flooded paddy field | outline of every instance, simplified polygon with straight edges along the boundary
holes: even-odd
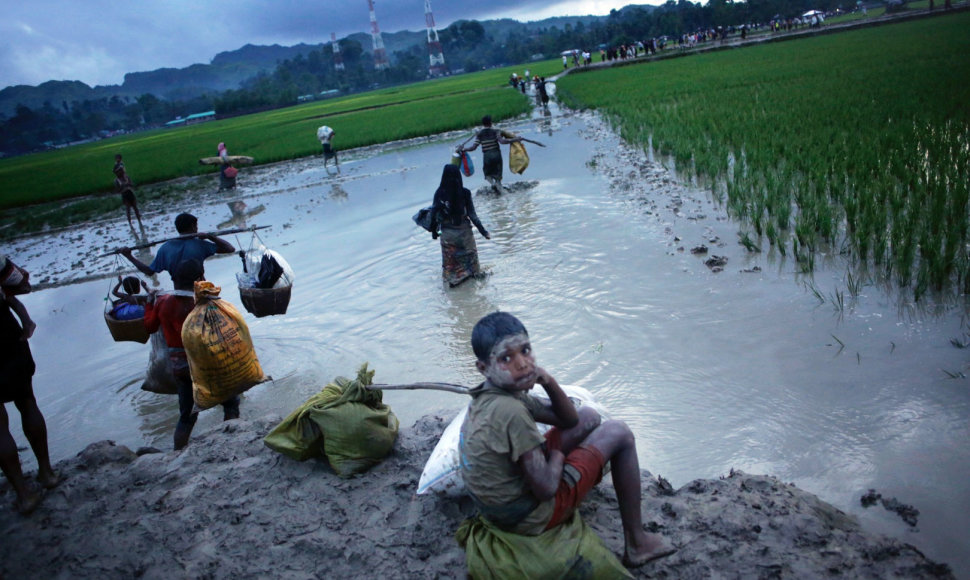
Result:
[[[259,236],[290,262],[297,276],[287,314],[259,319],[246,315],[264,371],[275,379],[243,395],[242,416],[286,415],[337,375],[351,376],[367,361],[381,383],[440,381],[473,385],[479,380],[469,342],[472,326],[482,315],[500,308],[518,315],[529,329],[538,361],[562,383],[583,386],[636,433],[642,466],[680,486],[693,479],[725,475],[733,468],[778,476],[859,517],[865,526],[914,544],[931,558],[951,564],[958,576],[970,575],[970,560],[961,531],[970,528],[970,480],[968,351],[952,344],[968,340],[965,310],[960,306],[914,307],[876,286],[864,286],[855,299],[845,294],[844,265],[839,257],[820,258],[813,279],[796,274],[796,265],[769,253],[749,253],[737,241],[738,226],[706,192],[682,183],[643,152],[627,149],[596,115],[553,111],[503,126],[548,146],[529,148],[532,163],[523,176],[505,175],[511,191],[499,196],[485,192],[480,171],[465,180],[492,240],[476,239],[487,278],[450,289],[441,280],[439,246],[410,217],[429,204],[452,147],[469,136],[461,133],[341,154],[341,174],[329,177],[320,158],[242,170],[237,191],[207,194],[190,203],[146,217],[146,232],[135,235],[121,219],[14,242],[3,250],[47,287],[22,298],[39,326],[31,343],[38,366],[34,389],[47,419],[53,460],[71,457],[91,442],[108,438],[133,449],[146,444],[168,449],[177,415],[177,398],[141,391],[150,347],[112,341],[101,315],[113,275],[134,272],[123,262],[96,256],[113,247],[170,236],[177,212],[194,212],[203,231],[226,225],[273,225]],[[426,413],[453,414],[466,402],[460,395],[428,391],[385,392],[385,399],[406,427]],[[206,261],[206,277],[222,287],[224,298],[240,305],[235,279],[240,258],[227,255]],[[878,505],[863,509],[859,500],[870,488],[920,510],[915,528]],[[240,199],[252,213],[243,223],[227,206]],[[218,424],[222,414],[202,412],[197,431]],[[14,411],[11,428],[20,445],[26,445]],[[227,238],[241,248],[249,246],[249,234]],[[32,469],[30,451],[21,454],[26,468]],[[167,274],[156,283],[171,288]]]

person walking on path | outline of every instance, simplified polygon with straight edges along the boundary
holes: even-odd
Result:
[[[521,141],[519,137],[506,137],[504,133],[492,127],[492,120],[490,115],[485,115],[482,119],[483,128],[475,135],[475,143],[469,147],[462,147],[461,151],[466,152],[475,151],[480,145],[482,149],[483,161],[482,171],[485,178],[497,193],[502,193],[503,162],[500,145]]]
[[[126,210],[126,214],[129,226],[133,228],[131,214],[133,209],[139,225],[143,230],[143,226],[133,188],[133,184],[125,169],[121,154],[116,154],[113,172],[115,176],[115,183],[116,189],[121,195],[122,201]]]
[[[220,172],[220,191],[230,189],[236,188],[236,178],[238,171],[231,163],[226,145],[221,141],[217,146],[218,155],[221,159]]]
[[[329,175],[328,162],[332,159],[333,161],[338,173],[340,173],[339,162],[337,155],[332,146],[332,140],[335,134],[334,130],[328,126],[325,125],[318,128],[317,133],[317,138],[321,144],[324,157],[324,166]]]
[[[42,495],[32,488],[24,476],[18,454],[16,443],[9,430],[9,421],[5,404],[12,401],[20,413],[24,433],[38,462],[37,480],[44,489],[52,489],[60,483],[60,479],[51,466],[48,447],[46,422],[37,404],[33,391],[32,382],[35,366],[28,343],[36,327],[23,304],[14,296],[5,294],[0,288],[0,468],[16,493],[14,508],[23,515],[28,515],[35,510],[42,500]],[[14,318],[15,313],[20,323]]]
[[[442,275],[452,288],[472,277],[476,277],[481,274],[476,245],[471,228],[472,223],[485,239],[490,239],[490,235],[481,222],[476,213],[470,191],[463,187],[462,177],[458,165],[448,164],[444,166],[439,187],[435,192],[431,211],[431,229],[433,239],[439,238],[442,252]]]

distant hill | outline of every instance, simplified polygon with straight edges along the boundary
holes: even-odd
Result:
[[[165,100],[189,99],[203,94],[239,88],[243,82],[261,73],[269,73],[275,70],[278,62],[307,54],[315,50],[331,50],[328,42],[319,44],[300,44],[288,47],[279,45],[261,46],[248,44],[236,50],[218,53],[209,64],[194,64],[184,68],[162,68],[152,71],[127,73],[121,85],[102,85],[91,87],[80,81],[48,81],[38,86],[18,85],[0,89],[0,115],[11,117],[20,103],[34,110],[41,108],[46,102],[57,108],[79,101],[116,97],[132,99],[148,93]],[[486,35],[499,42],[513,32],[524,33],[543,28],[574,26],[580,22],[588,24],[607,17],[581,16],[577,17],[557,17],[534,22],[524,23],[508,19],[481,21]],[[383,33],[382,37],[389,58],[393,61],[395,52],[404,52],[416,45],[425,46],[426,32],[421,30]],[[345,38],[358,42],[369,52],[371,45],[370,34],[356,33]],[[638,7],[651,10],[654,6],[644,5]]]

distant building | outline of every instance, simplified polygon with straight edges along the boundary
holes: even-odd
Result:
[[[185,125],[190,125],[213,120],[216,119],[216,111],[207,111],[200,113],[193,114],[185,117],[179,117],[164,124],[168,127],[171,127]]]

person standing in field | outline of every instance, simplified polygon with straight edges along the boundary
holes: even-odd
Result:
[[[490,239],[490,235],[481,222],[475,210],[470,191],[464,188],[461,173],[458,166],[448,163],[443,169],[440,184],[434,195],[431,211],[431,229],[433,239],[440,238],[442,257],[442,275],[452,288],[470,278],[479,276],[481,273],[475,241],[471,228],[472,223],[485,239]]]
[[[329,169],[327,169],[328,162],[332,159],[336,168],[338,173],[340,173],[339,162],[337,155],[332,146],[332,140],[335,134],[334,130],[328,126],[325,125],[318,128],[316,135],[321,144],[324,157],[324,166],[327,170],[329,175]]]
[[[500,145],[521,141],[519,137],[508,138],[500,131],[493,128],[491,116],[486,114],[482,119],[483,128],[475,135],[475,143],[470,147],[464,147],[460,150],[466,152],[473,151],[480,146],[482,147],[483,161],[482,171],[485,178],[497,193],[502,193],[503,162]]]
[[[38,462],[37,480],[44,489],[52,489],[60,483],[60,477],[53,471],[49,457],[46,422],[37,404],[32,385],[35,366],[28,342],[36,327],[23,304],[14,295],[7,295],[0,287],[0,468],[11,485],[16,495],[14,506],[21,515],[28,515],[36,509],[42,500],[42,495],[31,488],[23,474],[15,441],[9,430],[9,422],[5,404],[12,401],[20,413],[23,430]],[[14,315],[20,320],[19,325]]]
[[[126,210],[126,214],[129,226],[133,228],[131,214],[133,209],[139,225],[143,230],[143,226],[133,189],[133,184],[125,169],[121,154],[116,154],[113,172],[115,176],[115,183],[116,189],[121,195],[122,201]]]

